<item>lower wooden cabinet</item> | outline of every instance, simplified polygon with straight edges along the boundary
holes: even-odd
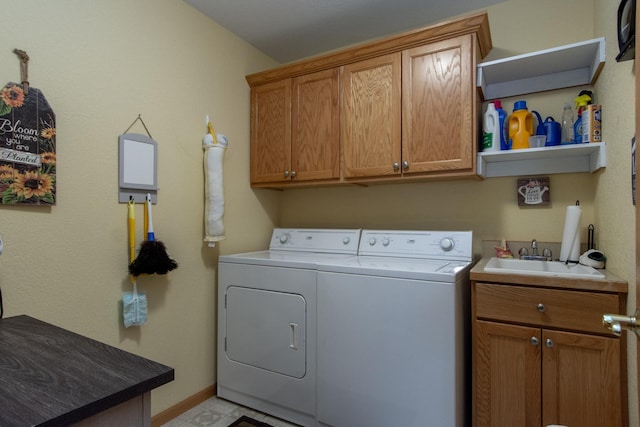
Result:
[[[626,378],[624,342],[619,338],[607,335],[607,330],[598,323],[605,312],[617,312],[624,306],[625,296],[616,294],[540,288],[514,285],[472,282],[473,318],[473,425],[477,427],[540,427],[555,424],[578,427],[624,426],[626,419]]]

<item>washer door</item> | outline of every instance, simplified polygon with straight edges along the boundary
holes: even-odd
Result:
[[[229,286],[226,295],[226,355],[230,360],[300,379],[306,375],[306,302],[303,295],[234,286]]]

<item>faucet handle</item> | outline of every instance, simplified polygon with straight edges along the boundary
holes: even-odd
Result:
[[[542,255],[548,260],[546,261],[551,261],[552,259],[552,252],[550,249],[546,248],[544,249],[543,250]]]
[[[528,251],[526,247],[523,247],[519,249],[518,253],[520,257],[521,258],[525,256],[528,256]]]

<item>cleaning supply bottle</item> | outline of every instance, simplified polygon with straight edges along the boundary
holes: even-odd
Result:
[[[508,132],[508,123],[507,116],[505,112],[502,107],[500,100],[494,100],[494,104],[499,117],[500,141],[500,150],[509,150],[511,147],[509,143]]]
[[[561,134],[561,144],[569,144],[573,143],[574,139],[574,115],[572,107],[569,103],[565,103],[562,115]]]
[[[574,124],[574,143],[578,144],[582,143],[582,113],[587,105],[591,102],[591,91],[581,91],[578,97],[574,100],[576,103],[577,114],[577,118]]]
[[[533,121],[532,114],[527,110],[526,101],[522,100],[515,103],[513,112],[509,117],[508,121],[509,125],[509,138],[511,142],[512,149],[524,149],[529,148],[529,138],[533,133]]]
[[[500,130],[499,115],[493,102],[490,102],[484,115],[483,126],[483,138],[482,151],[495,151],[500,150]]]

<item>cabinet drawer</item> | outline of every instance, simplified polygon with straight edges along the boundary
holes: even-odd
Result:
[[[475,290],[476,318],[490,319],[528,324],[545,327],[554,327],[603,334],[607,332],[602,323],[602,315],[606,313],[619,313],[620,302],[618,295],[599,293],[527,287],[519,286],[476,283]]]

